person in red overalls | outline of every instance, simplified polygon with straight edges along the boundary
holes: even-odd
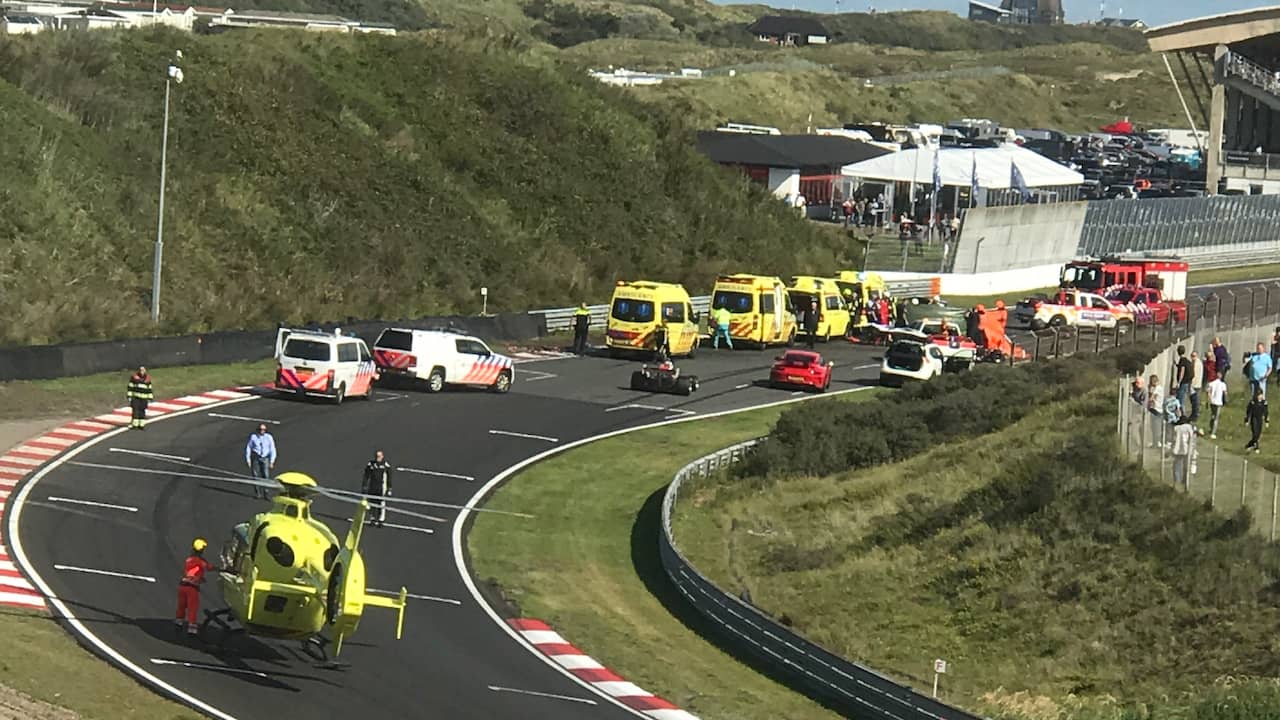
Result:
[[[198,631],[197,619],[200,600],[200,588],[204,581],[206,573],[214,569],[213,565],[203,558],[203,552],[208,544],[203,538],[196,538],[192,545],[192,554],[185,559],[184,572],[179,584],[177,610],[175,620],[176,631],[181,632],[185,616],[186,631],[189,636],[195,636]]]

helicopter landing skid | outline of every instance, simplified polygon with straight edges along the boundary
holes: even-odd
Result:
[[[315,665],[316,669],[325,669],[336,670],[350,667],[349,663],[345,663],[329,656],[327,650],[330,641],[319,634],[302,641],[302,650],[307,656],[316,661]]]
[[[223,648],[227,641],[233,637],[246,634],[245,628],[241,626],[233,626],[234,619],[229,608],[224,608],[216,611],[204,610],[205,618],[199,629],[199,636],[207,642],[211,636],[209,632],[210,625],[216,625],[220,631],[215,644],[219,649]]]

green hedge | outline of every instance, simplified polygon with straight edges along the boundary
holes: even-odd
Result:
[[[1044,403],[1076,397],[1113,380],[1118,371],[1134,372],[1159,350],[1155,346],[1139,345],[1093,357],[1079,357],[1013,366],[978,365],[972,372],[945,375],[927,383],[910,385],[876,403],[819,405],[785,411],[764,444],[737,471],[744,476],[825,475],[907,459],[936,444],[985,435],[1013,424]]]

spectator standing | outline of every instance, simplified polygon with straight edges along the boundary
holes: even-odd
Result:
[[[1227,399],[1227,385],[1221,377],[1215,377],[1208,385],[1206,390],[1209,400],[1211,412],[1210,427],[1210,438],[1216,440],[1221,411]]]
[[[1131,385],[1130,397],[1136,404],[1145,409],[1147,402],[1148,394],[1144,384],[1144,379],[1140,376],[1134,379]]]
[[[1196,435],[1195,429],[1189,416],[1180,417],[1174,426],[1172,451],[1173,461],[1173,477],[1175,484],[1185,489],[1189,489],[1189,476],[1195,455]]]
[[[1192,423],[1196,423],[1199,418],[1200,404],[1200,395],[1199,391],[1202,385],[1201,381],[1204,371],[1204,366],[1199,356],[1198,352],[1193,350],[1190,355],[1191,367],[1192,369],[1189,375],[1189,380],[1190,416]]]
[[[805,311],[804,326],[807,338],[807,347],[811,350],[815,348],[816,338],[818,332],[819,320],[820,316],[817,299],[811,301],[810,307]]]
[[[1230,355],[1227,349],[1221,342],[1220,337],[1215,337],[1210,344],[1214,352],[1216,367],[1216,372],[1221,376],[1225,378],[1227,372],[1231,366]]]
[[[1260,440],[1263,429],[1269,422],[1269,414],[1265,395],[1259,391],[1254,391],[1253,399],[1247,407],[1245,421],[1251,431],[1251,438],[1244,450],[1254,449],[1255,453],[1260,453]]]
[[[250,466],[251,476],[255,479],[265,481],[269,480],[277,458],[277,452],[274,437],[267,431],[267,424],[259,424],[256,433],[250,434],[246,447],[245,453],[246,463]],[[269,495],[267,485],[254,483],[254,498],[268,499]]]
[[[1280,327],[1276,327],[1271,346],[1271,353],[1273,374],[1277,381],[1280,382]]]
[[[728,348],[732,350],[733,346],[730,333],[731,314],[727,307],[721,307],[714,310],[713,315],[716,325],[716,329],[713,339],[712,347],[718,350],[720,338],[724,339]]]
[[[377,450],[373,459],[368,462],[364,469],[362,483],[362,492],[369,497],[371,514],[367,520],[376,527],[384,527],[386,515],[386,498],[392,495],[391,484],[392,466],[386,459],[383,450]]]
[[[1191,385],[1191,381],[1193,370],[1193,365],[1186,355],[1186,348],[1180,345],[1176,348],[1178,357],[1175,367],[1175,395],[1182,406],[1186,408]]]
[[[153,398],[152,382],[147,370],[144,366],[140,366],[130,378],[127,388],[127,397],[129,401],[131,410],[131,419],[130,428],[135,429],[145,430],[146,414],[149,403]]]
[[[1267,381],[1273,370],[1272,359],[1263,343],[1257,343],[1255,352],[1246,363],[1245,374],[1251,385],[1252,393],[1260,393],[1265,397]]]
[[[846,198],[842,204],[842,211],[844,226],[846,229],[850,227],[855,210],[855,206],[852,198]]]
[[[1219,376],[1215,355],[1211,345],[1206,351],[1203,361],[1204,369],[1202,379],[1202,387],[1207,389],[1208,385]]]
[[[1163,444],[1165,423],[1163,417],[1164,393],[1158,375],[1154,374],[1150,376],[1148,384],[1147,409],[1150,416],[1151,434],[1150,447],[1155,448],[1159,447]]]

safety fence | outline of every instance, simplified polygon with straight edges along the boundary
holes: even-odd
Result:
[[[1121,378],[1117,388],[1117,429],[1123,454],[1142,465],[1154,476],[1200,499],[1227,515],[1244,508],[1249,513],[1252,528],[1275,542],[1280,501],[1280,476],[1259,465],[1242,446],[1224,449],[1215,436],[1226,426],[1216,425],[1202,378],[1192,379],[1197,392],[1187,397],[1196,435],[1191,448],[1175,448],[1175,426],[1169,423],[1163,407],[1151,409],[1136,402],[1131,394],[1135,377]],[[1144,388],[1149,392],[1153,375],[1167,397],[1177,391],[1173,384],[1178,347],[1184,347],[1188,357],[1195,350],[1203,357],[1216,337],[1228,350],[1232,362],[1226,380],[1229,384],[1228,405],[1238,408],[1249,402],[1249,386],[1241,373],[1247,352],[1255,351],[1259,342],[1269,354],[1273,334],[1280,325],[1280,308],[1271,307],[1268,315],[1254,317],[1242,327],[1231,324],[1231,316],[1207,317],[1182,331],[1137,377],[1144,378]],[[1174,449],[1192,452],[1174,454]]]
[[[685,481],[718,472],[742,460],[760,440],[753,440],[734,445],[698,459],[683,467],[674,477],[664,496],[659,548],[664,570],[682,596],[717,629],[723,641],[778,670],[810,696],[818,699],[847,717],[893,720],[978,720],[975,716],[917,692],[863,665],[844,659],[794,632],[751,604],[721,589],[691,565],[677,547],[672,522],[682,485]]]
[[[0,381],[59,378],[114,371],[144,365],[150,368],[263,360],[274,356],[276,330],[258,331],[229,331],[190,335],[0,349]],[[353,333],[371,344],[384,327],[399,327],[425,329],[447,327],[490,339],[513,340],[533,338],[544,334],[546,329],[541,315],[525,313],[506,313],[486,316],[446,316],[384,321],[368,320],[306,325],[312,328],[330,331],[338,327],[345,333]]]
[[[1135,201],[1098,201],[1089,203],[1077,250],[1078,255],[1096,257],[1129,253],[1156,253],[1175,254],[1188,260],[1225,252],[1237,254],[1236,263],[1242,265],[1275,262],[1280,254],[1280,195],[1257,195],[1253,196],[1219,196],[1192,198],[1158,198]]]
[[[1141,343],[1173,343],[1198,331],[1211,332],[1259,327],[1280,314],[1280,283],[1270,282],[1256,285],[1231,288],[1204,296],[1188,296],[1185,317],[1178,317],[1170,313],[1165,322],[1092,329],[1079,329],[1066,326],[1048,328],[1013,337],[1014,342],[1027,351],[1028,361],[1082,354],[1095,354],[1111,348]],[[1019,358],[1012,358],[1014,365]]]

